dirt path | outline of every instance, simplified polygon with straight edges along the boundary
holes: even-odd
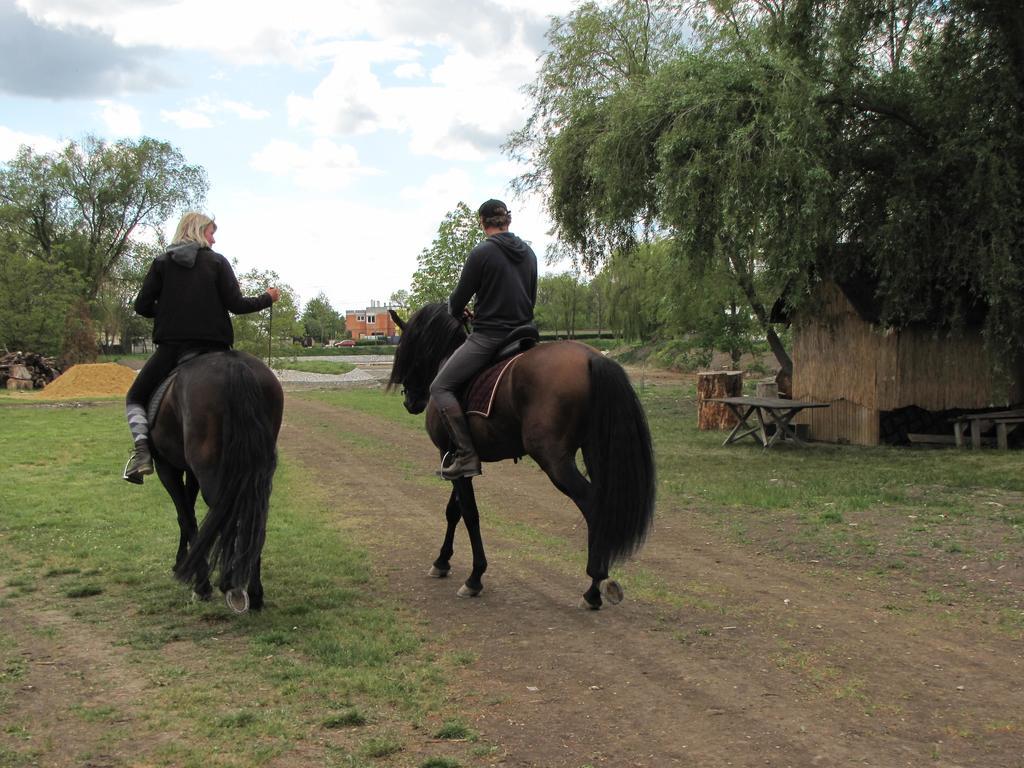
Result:
[[[621,605],[595,613],[576,607],[586,582],[583,570],[584,529],[574,509],[533,465],[488,465],[476,486],[490,566],[481,598],[461,601],[453,594],[470,567],[465,531],[457,538],[452,580],[430,580],[424,575],[441,541],[447,485],[431,477],[434,457],[425,435],[299,396],[288,397],[280,449],[337,498],[366,499],[365,513],[340,519],[338,524],[372,550],[381,568],[381,585],[417,614],[445,648],[475,655],[455,689],[463,692],[459,704],[487,741],[503,746],[499,765],[580,768],[584,766],[964,766],[1020,768],[1024,765],[1024,648],[1013,636],[978,622],[949,620],[941,605],[920,607],[920,600],[880,581],[809,565],[793,565],[723,541],[691,511],[660,502],[652,540],[625,572],[628,599]],[[644,600],[629,592],[630,581],[650,584]],[[913,598],[914,610],[899,608]]]

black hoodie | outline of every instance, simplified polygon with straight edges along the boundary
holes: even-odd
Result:
[[[489,331],[507,331],[532,322],[537,288],[537,258],[528,244],[510,232],[501,232],[484,240],[471,251],[463,268],[459,282],[449,299],[449,312],[459,318],[474,293],[476,297],[473,325],[474,329]]]
[[[268,293],[255,297],[244,297],[230,264],[224,256],[193,242],[176,243],[153,262],[134,305],[135,311],[142,316],[154,319],[153,339],[155,343],[203,343],[212,342],[229,346],[233,345],[233,329],[228,312],[243,314],[255,312],[269,307],[273,301]]]

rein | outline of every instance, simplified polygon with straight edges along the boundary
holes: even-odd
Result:
[[[272,348],[272,333],[273,311],[273,302],[268,309],[270,310],[268,324],[268,349],[267,362],[268,368],[271,364]]]

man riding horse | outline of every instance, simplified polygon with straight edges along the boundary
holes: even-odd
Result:
[[[472,333],[440,369],[430,387],[430,393],[451,437],[455,450],[442,462],[441,475],[446,481],[481,475],[481,464],[473,443],[468,423],[457,394],[474,375],[486,366],[509,333],[515,328],[532,323],[537,289],[537,259],[530,246],[510,231],[511,213],[503,202],[491,198],[478,208],[478,218],[486,238],[471,251],[463,268],[458,284],[448,300],[448,310],[455,318],[472,319]],[[475,310],[470,312],[466,306],[475,294]]]
[[[144,365],[126,396],[126,414],[135,446],[122,474],[125,480],[139,484],[154,470],[149,444],[148,401],[155,390],[186,354],[230,349],[234,340],[229,311],[235,314],[253,313],[269,307],[280,298],[280,291],[272,286],[259,296],[244,297],[228,259],[211,249],[217,227],[211,218],[199,212],[188,212],[181,218],[171,246],[152,263],[134,305],[135,311],[142,316],[154,319],[153,340],[156,346],[155,352]]]

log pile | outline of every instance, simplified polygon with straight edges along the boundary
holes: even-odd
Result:
[[[60,371],[56,366],[55,358],[45,357],[32,353],[24,353],[19,351],[5,354],[0,359],[0,386],[9,389],[40,389],[44,387],[60,375]]]

